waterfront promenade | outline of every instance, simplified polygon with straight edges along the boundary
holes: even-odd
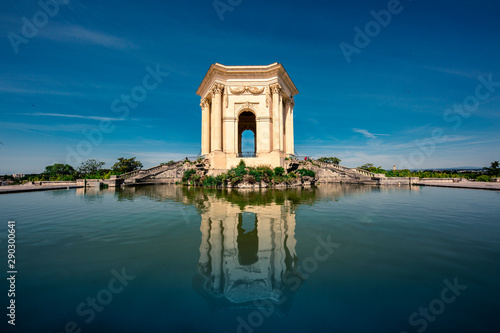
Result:
[[[487,190],[493,190],[500,191],[500,183],[490,182],[453,182],[425,181],[425,183],[418,183],[414,185],[421,186],[441,187],[456,188],[470,189]],[[18,185],[0,186],[0,194],[26,192],[36,191],[59,190],[77,188],[83,187],[84,186],[73,184],[68,185]]]
[[[54,190],[58,190],[74,188],[82,187],[83,186],[71,185],[10,185],[6,186],[0,186],[0,194],[15,193],[22,192],[41,191]]]
[[[426,186],[443,187],[458,188],[469,189],[492,190],[500,190],[500,183],[496,182],[451,182],[427,181],[424,183],[419,183],[416,185]]]

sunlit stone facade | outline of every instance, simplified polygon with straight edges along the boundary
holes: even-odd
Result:
[[[243,158],[248,166],[254,166],[262,164],[275,166],[284,166],[284,158],[294,154],[294,145],[293,124],[294,96],[299,92],[282,65],[277,63],[266,66],[227,66],[216,63],[211,66],[196,93],[201,97],[202,121],[202,146],[201,153],[210,159],[212,168],[221,170],[233,167]],[[253,152],[242,152],[242,133],[247,130],[252,131],[255,139]]]

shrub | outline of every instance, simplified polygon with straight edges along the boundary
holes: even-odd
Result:
[[[302,176],[306,176],[315,177],[315,175],[316,175],[314,171],[306,169],[298,169],[296,172],[300,174]]]
[[[216,178],[215,178],[212,176],[208,176],[204,178],[202,182],[203,186],[208,187],[216,187],[217,185],[217,183]]]
[[[489,182],[491,181],[491,177],[487,175],[481,175],[477,177],[476,180],[482,182]]]
[[[263,175],[267,176],[268,178],[272,178],[274,175],[274,171],[268,166],[258,166],[256,170],[260,172]]]
[[[249,174],[250,175],[246,175],[244,178],[244,180],[251,184],[255,184],[257,182],[255,177],[254,176]]]
[[[182,180],[182,182],[187,182],[191,179],[192,175],[196,173],[196,170],[192,169],[188,170],[187,169],[184,173]]]
[[[248,174],[254,178],[256,182],[260,182],[262,179],[262,174],[258,170],[251,168],[248,172]]]
[[[216,185],[219,186],[225,185],[226,180],[226,176],[224,173],[223,175],[219,175],[215,177]]]
[[[276,167],[274,170],[274,174],[277,176],[283,176],[285,173],[285,169],[282,167]]]

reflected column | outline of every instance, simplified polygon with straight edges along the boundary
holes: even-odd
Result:
[[[200,252],[199,266],[201,269],[204,274],[207,270],[210,258],[209,255],[209,251],[210,247],[209,243],[210,229],[210,219],[206,215],[202,215],[200,230],[202,234],[201,243],[199,248]]]
[[[212,259],[211,264],[212,269],[211,270],[213,281],[212,289],[217,293],[221,293],[221,285],[222,263],[222,232],[221,223],[220,219],[215,221],[212,221],[211,226],[210,241],[209,241],[211,248],[210,254]]]

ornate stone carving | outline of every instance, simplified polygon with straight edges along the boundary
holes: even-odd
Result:
[[[200,105],[202,109],[208,108],[210,106],[210,102],[207,98],[203,98],[205,99],[202,99]]]
[[[273,94],[276,93],[281,94],[283,90],[281,86],[278,83],[270,85],[270,88]]]
[[[250,93],[255,94],[260,94],[264,91],[264,87],[259,87],[261,88],[257,87],[253,86],[254,87],[248,87],[247,85],[247,89]]]
[[[242,94],[246,92],[249,92],[253,94],[260,94],[263,92],[264,92],[265,87],[247,86],[238,86],[234,87],[231,87],[229,88],[231,92],[231,93],[239,95],[240,94]]]
[[[236,94],[241,94],[245,92],[246,88],[245,86],[239,86],[235,87],[231,87],[229,88],[231,92],[231,93]]]
[[[245,102],[235,103],[235,107],[236,113],[244,109],[248,109],[255,110],[259,103],[257,102],[251,102],[247,101]]]
[[[289,97],[291,98],[286,98],[285,100],[285,104],[287,107],[291,107],[293,110],[293,108],[295,104],[293,97]]]
[[[222,94],[224,87],[224,85],[216,83],[212,86],[211,92],[213,97],[216,94]]]

